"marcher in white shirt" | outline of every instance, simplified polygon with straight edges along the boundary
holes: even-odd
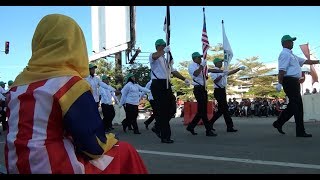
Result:
[[[113,105],[112,98],[114,99],[116,104],[119,104],[118,98],[115,95],[115,93],[116,89],[107,84],[109,84],[109,78],[105,75],[103,75],[101,79],[102,79],[102,81],[108,85],[108,89],[100,87],[99,88],[99,92],[101,96],[101,106],[103,115],[103,119],[106,131],[109,131],[114,129],[112,126],[112,120],[114,119],[115,115],[115,110]]]
[[[304,64],[319,64],[319,60],[308,60],[301,58],[297,56],[292,53],[293,43],[296,39],[296,37],[292,37],[289,35],[284,35],[281,40],[282,45],[283,49],[279,56],[278,61],[278,67],[279,71],[278,78],[278,85],[276,86],[276,90],[279,91],[283,88],[286,95],[289,98],[289,102],[286,109],[281,113],[277,120],[273,123],[273,127],[277,129],[281,134],[286,134],[282,130],[282,126],[294,115],[296,126],[296,137],[312,137],[312,135],[305,132],[303,116],[303,104],[300,92],[300,85],[299,80],[302,74],[301,67]]]
[[[158,39],[155,43],[156,52],[150,54],[149,59],[151,70],[151,78],[152,80],[151,89],[157,110],[155,119],[156,119],[155,127],[152,128],[152,130],[157,136],[161,138],[161,143],[171,143],[175,142],[171,138],[171,130],[169,122],[173,115],[173,103],[176,107],[175,101],[176,101],[175,97],[172,92],[170,81],[171,73],[175,77],[184,81],[188,85],[190,85],[190,81],[180,74],[176,69],[172,68],[173,63],[173,59],[165,59],[165,53],[170,54],[170,46],[166,46],[166,42],[162,39]]]
[[[195,52],[192,55],[193,62],[191,62],[188,68],[188,71],[193,81],[192,83],[194,86],[193,92],[195,97],[197,101],[197,112],[194,117],[193,119],[188,125],[186,129],[194,135],[198,135],[197,134],[194,130],[200,120],[201,118],[203,122],[206,129],[206,136],[215,136],[217,135],[213,132],[208,120],[207,111],[207,107],[208,97],[206,87],[206,79],[205,74],[203,70],[206,65],[206,60],[201,59],[203,56],[199,54],[201,53]]]
[[[95,69],[98,67],[95,65],[90,63],[89,66],[89,70],[90,74],[89,76],[85,78],[88,82],[90,85],[92,89],[92,93],[94,97],[96,104],[97,102],[97,107],[99,107],[99,97],[100,99],[99,91],[99,87],[102,87],[108,89],[108,86],[104,83],[96,76],[95,75]]]
[[[228,106],[226,97],[226,93],[227,79],[228,75],[232,75],[240,70],[244,70],[246,66],[242,66],[238,68],[228,72],[220,73],[210,73],[210,77],[211,77],[214,83],[214,98],[217,100],[218,104],[218,111],[214,113],[214,115],[210,121],[211,126],[214,131],[213,125],[218,118],[222,115],[224,116],[225,121],[227,128],[227,132],[237,132],[237,130],[233,128],[233,122],[228,111]],[[214,59],[215,68],[220,69],[222,66],[223,59],[217,58]]]
[[[126,82],[125,86],[122,88],[121,93],[122,94],[120,102],[120,106],[124,106],[125,107],[126,115],[126,119],[122,122],[123,128],[123,129],[126,133],[126,128],[130,125],[132,125],[134,134],[141,134],[138,127],[137,123],[138,111],[138,107],[140,99],[140,91],[142,91],[148,93],[151,91],[139,85],[140,84],[136,84],[135,79],[133,74],[129,73],[126,77],[125,83]]]

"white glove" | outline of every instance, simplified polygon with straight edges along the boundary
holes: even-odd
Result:
[[[278,83],[276,87],[276,91],[279,92],[280,92],[282,88],[282,84]]]
[[[169,45],[167,46],[163,49],[165,53],[167,53],[171,50]]]
[[[191,83],[190,80],[186,79],[184,81],[187,86],[190,86]]]
[[[244,66],[240,66],[239,69],[241,70],[245,70],[247,68]]]
[[[201,60],[203,61],[199,64],[204,67],[207,65],[207,61],[205,60]]]

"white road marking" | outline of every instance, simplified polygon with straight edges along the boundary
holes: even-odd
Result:
[[[315,169],[320,169],[320,165],[312,164],[293,163],[287,162],[268,161],[260,160],[247,159],[235,158],[224,157],[214,156],[199,155],[189,154],[180,153],[164,152],[157,151],[141,150],[136,150],[140,153],[145,154],[151,154],[169,156],[182,157],[200,159],[211,160],[222,161],[226,161],[244,163],[256,164],[265,165],[279,166],[288,167],[300,168]]]

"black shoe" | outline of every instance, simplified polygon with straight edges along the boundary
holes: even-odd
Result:
[[[217,136],[217,134],[216,134],[210,130],[211,131],[206,131],[206,136]]]
[[[138,130],[134,130],[134,134],[141,134]]]
[[[297,134],[296,137],[312,137],[312,134],[302,133],[304,134]]]
[[[193,131],[195,130],[193,129],[192,128],[188,126],[186,129],[188,131],[192,133],[192,135],[197,135],[197,133]]]
[[[239,130],[232,128],[227,128],[227,132],[237,132]]]
[[[157,131],[155,127],[152,127],[151,129],[161,140],[161,136],[159,131]]]
[[[284,134],[286,133],[284,131],[283,133],[282,126],[278,124],[278,121],[274,121],[276,122],[273,122],[273,127],[277,129],[279,133]]]
[[[148,131],[148,125],[150,125],[146,122],[144,122],[146,128]]]
[[[171,144],[169,143],[174,143],[174,140],[170,139],[161,139],[161,143],[166,143]]]

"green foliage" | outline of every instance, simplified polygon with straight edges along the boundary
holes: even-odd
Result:
[[[144,87],[150,80],[150,72],[151,72],[148,66],[144,66],[144,65],[140,63],[136,63],[136,64],[131,65],[125,68],[124,78],[128,73],[130,73],[134,74],[135,79],[138,84]],[[124,81],[123,83],[125,83]]]
[[[106,75],[111,78],[109,84],[113,87],[117,89],[118,89],[122,87],[123,77],[121,73],[116,71],[114,67],[115,67],[113,62],[108,61],[108,59],[105,59],[101,58],[95,61],[95,65],[97,65],[96,74],[101,77],[102,75]]]

